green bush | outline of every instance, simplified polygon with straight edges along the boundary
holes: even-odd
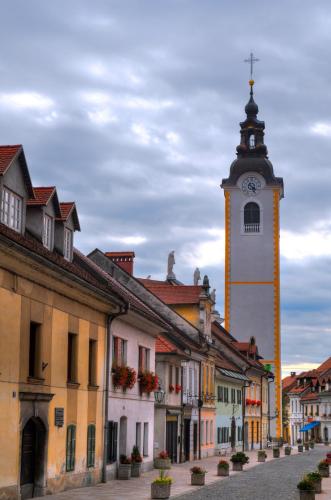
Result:
[[[305,478],[304,479],[300,481],[297,485],[297,488],[302,491],[315,491],[314,483],[312,481]]]
[[[232,455],[231,459],[230,459],[232,463],[240,463],[245,464],[249,462],[249,457],[243,452],[237,452],[236,454]]]
[[[316,471],[315,471],[308,473],[306,476],[307,479],[313,482],[318,481],[322,479],[322,477],[320,473]]]

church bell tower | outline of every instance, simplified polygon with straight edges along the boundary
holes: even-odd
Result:
[[[250,83],[250,98],[245,107],[246,119],[240,123],[240,143],[237,147],[237,159],[231,164],[229,178],[223,179],[221,184],[225,197],[225,328],[238,340],[247,341],[254,336],[265,365],[269,365],[275,376],[275,381],[270,386],[270,435],[280,437],[282,433],[281,398],[281,342],[280,319],[280,280],[279,257],[279,203],[283,196],[283,179],[275,176],[272,164],[268,158],[268,152],[264,140],[265,123],[257,118],[258,110],[253,93],[254,82],[251,78]]]

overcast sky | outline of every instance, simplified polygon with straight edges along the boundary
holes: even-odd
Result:
[[[83,232],[76,236],[76,246],[86,253],[97,247],[103,250],[135,250],[137,275],[165,278],[168,251],[176,250],[176,277],[189,285],[196,265],[210,277],[211,285],[217,289],[218,310],[223,314],[224,234],[224,197],[219,185],[222,178],[227,176],[239,139],[239,123],[244,117],[244,107],[248,99],[248,65],[242,62],[252,50],[260,60],[255,69],[255,97],[260,109],[259,118],[266,121],[266,142],[276,175],[284,177],[285,197],[281,203],[281,264],[283,353],[284,371],[314,366],[331,355],[331,82],[331,1],[280,0],[276,2],[209,0],[100,0],[88,1],[2,0],[0,4],[0,143],[5,144],[23,144],[34,185],[56,185],[62,201],[76,200]]]

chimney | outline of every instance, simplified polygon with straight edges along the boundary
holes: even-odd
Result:
[[[133,267],[135,255],[136,254],[132,251],[126,251],[128,252],[122,251],[124,252],[107,252],[104,254],[125,271],[131,275],[133,275]]]
[[[295,377],[296,376],[296,372],[291,372],[291,377]]]

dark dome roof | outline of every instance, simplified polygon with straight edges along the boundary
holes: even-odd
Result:
[[[251,91],[251,95],[249,100],[245,107],[245,111],[248,117],[250,116],[254,116],[254,117],[258,114],[259,108],[258,110],[258,106],[255,102],[253,97],[253,93]]]

